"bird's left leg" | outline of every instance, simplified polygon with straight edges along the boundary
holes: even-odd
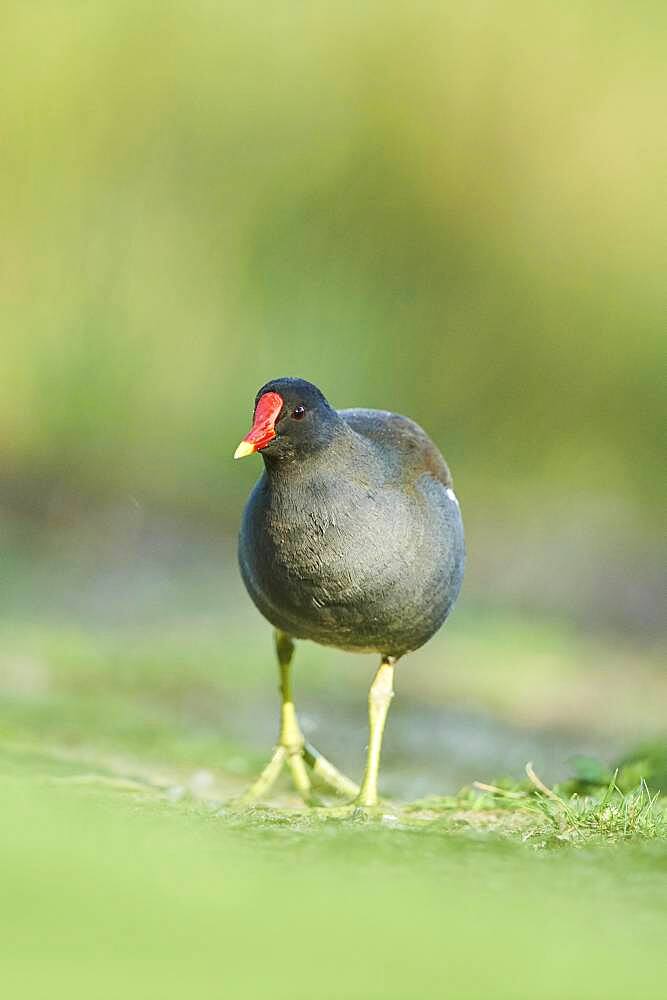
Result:
[[[381,663],[370,688],[368,701],[369,711],[369,740],[366,767],[361,787],[353,801],[347,805],[317,810],[321,816],[335,819],[368,818],[379,811],[378,782],[380,759],[383,735],[388,711],[393,695],[393,680],[396,657],[383,656]]]
[[[378,803],[378,781],[381,749],[387,713],[394,694],[393,681],[396,657],[384,656],[369,691],[369,741],[367,763],[360,791],[356,801],[357,805],[363,807],[375,807]]]

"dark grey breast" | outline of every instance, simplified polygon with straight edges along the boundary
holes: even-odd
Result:
[[[465,555],[462,519],[448,469],[437,448],[421,428],[406,417],[382,411],[353,409],[334,412],[337,426],[333,441],[310,460],[286,466],[269,464],[251,494],[244,513],[239,546],[240,569],[249,592],[262,614],[275,626],[295,636],[349,650],[372,651],[397,657],[424,644],[444,622],[461,588]]]

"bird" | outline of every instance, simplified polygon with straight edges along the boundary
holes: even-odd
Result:
[[[267,795],[284,766],[288,767],[296,791],[307,805],[318,805],[313,779],[349,801],[358,810],[379,809],[378,779],[385,722],[394,691],[394,669],[400,659],[424,645],[445,622],[459,594],[464,574],[465,546],[462,516],[449,468],[435,444],[416,422],[395,412],[359,408],[335,410],[317,386],[301,378],[283,377],[268,381],[256,394],[251,429],[236,448],[234,459],[259,454],[265,466],[245,505],[239,534],[238,557],[242,580],[255,606],[274,629],[282,701],[278,742],[266,767],[239,800],[248,807]],[[357,785],[303,738],[293,698],[292,673],[295,640],[309,640],[346,651],[372,653],[381,657],[368,696],[369,736],[366,764],[361,784]]]

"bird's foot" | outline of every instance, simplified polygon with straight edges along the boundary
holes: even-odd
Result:
[[[347,797],[356,797],[359,793],[359,786],[343,774],[327,759],[302,738],[278,743],[267,765],[253,784],[241,796],[229,803],[232,808],[244,809],[252,806],[268,794],[286,765],[289,769],[294,788],[306,805],[318,807],[322,804],[313,790],[308,768],[316,782],[337,795]]]
[[[389,825],[397,823],[400,818],[397,811],[389,802],[378,802],[374,804],[363,803],[356,798],[352,802],[337,806],[318,807],[315,811],[315,815],[326,820],[337,820],[350,821],[355,823],[378,822]]]
[[[357,799],[360,790],[358,785],[339,770],[311,744],[304,742],[302,749],[303,758],[311,770],[316,781],[339,796],[345,798]]]

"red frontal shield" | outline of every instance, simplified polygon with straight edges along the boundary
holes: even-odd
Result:
[[[235,453],[235,458],[244,457],[262,449],[276,436],[275,424],[284,404],[282,397],[276,392],[267,392],[260,397],[255,410],[253,424],[250,431],[239,445]]]

